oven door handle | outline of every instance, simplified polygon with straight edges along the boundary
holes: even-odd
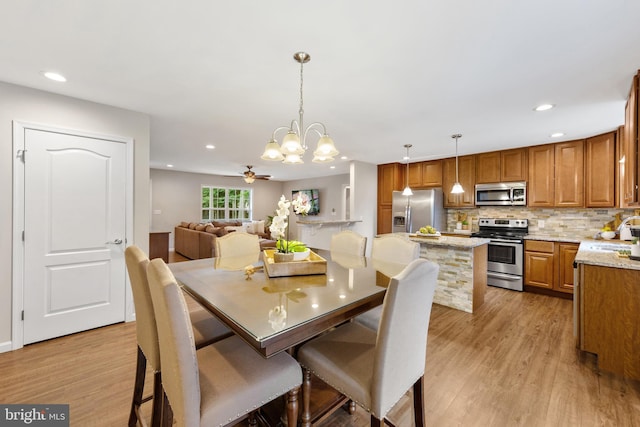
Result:
[[[507,246],[516,244],[521,245],[523,241],[517,240],[497,239],[492,238],[489,243],[490,244],[495,244],[503,246]],[[500,245],[502,244],[500,243],[506,243],[504,244]]]
[[[507,274],[492,272],[488,272],[487,275],[489,277],[501,279],[509,281],[518,281],[522,279],[522,276],[518,276]]]

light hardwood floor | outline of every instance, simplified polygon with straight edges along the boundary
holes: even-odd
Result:
[[[597,370],[594,355],[582,354],[575,349],[572,333],[572,301],[527,293],[520,293],[489,287],[483,307],[472,315],[434,304],[430,328],[425,378],[425,401],[427,424],[434,426],[640,426],[640,383],[624,380]],[[27,346],[17,351],[0,354],[0,403],[69,403],[72,426],[126,426],[134,376],[136,353],[135,324],[115,325]],[[353,417],[340,409],[325,421],[325,426],[368,426],[369,416],[359,408]],[[391,412],[390,419],[399,426],[412,426],[411,396],[405,396]]]

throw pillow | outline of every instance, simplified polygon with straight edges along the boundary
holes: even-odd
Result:
[[[182,221],[180,224],[180,227],[187,228],[189,228],[189,222]]]
[[[195,230],[198,231],[204,231],[206,229],[206,225],[204,224],[198,224],[197,226],[196,224]]]
[[[260,220],[258,221],[254,221],[255,233],[258,234],[264,234],[265,232],[265,222],[264,220]]]

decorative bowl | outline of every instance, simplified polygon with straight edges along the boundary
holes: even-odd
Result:
[[[307,248],[305,251],[299,252],[293,252],[293,261],[300,261],[304,260],[309,257],[310,251],[311,250]]]
[[[603,231],[602,233],[601,231],[601,236],[603,239],[610,240],[614,238],[615,238],[616,234],[614,231]]]

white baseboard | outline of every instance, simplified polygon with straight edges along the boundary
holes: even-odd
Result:
[[[10,341],[6,341],[8,342],[4,342],[0,343],[0,353],[11,351],[12,351],[12,342]]]

